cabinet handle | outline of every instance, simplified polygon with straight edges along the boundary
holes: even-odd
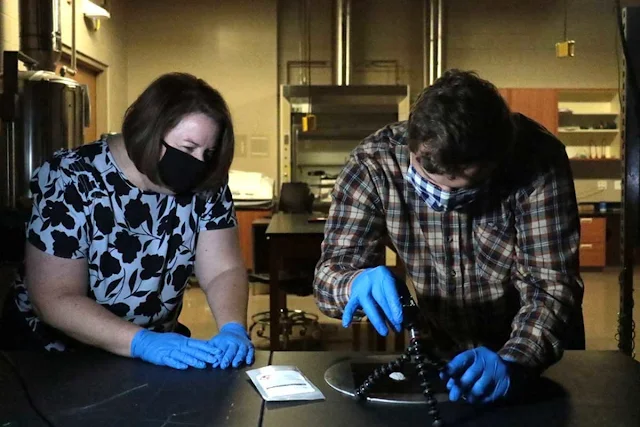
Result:
[[[580,249],[591,249],[593,248],[593,244],[580,244]]]
[[[581,224],[582,222],[587,223],[591,223],[593,222],[593,218],[581,218],[580,220]]]

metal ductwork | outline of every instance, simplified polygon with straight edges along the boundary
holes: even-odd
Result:
[[[20,24],[20,51],[36,61],[38,65],[28,65],[33,69],[54,71],[56,64],[60,59],[62,47],[61,36],[61,13],[59,0],[20,0],[19,6]]]
[[[430,85],[442,74],[443,64],[443,14],[444,4],[443,0],[424,0],[423,5],[423,87]],[[351,0],[335,0],[335,52],[333,84],[340,86],[347,86],[351,84],[352,61],[351,56]]]
[[[335,52],[334,75],[334,84],[340,86],[344,85],[347,86],[350,84],[351,74],[351,0],[335,0],[335,14],[336,43]]]
[[[424,0],[423,7],[423,86],[426,87],[432,84],[442,74],[443,56],[443,0]]]

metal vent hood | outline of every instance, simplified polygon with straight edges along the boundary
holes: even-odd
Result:
[[[402,97],[407,95],[407,85],[352,85],[352,71],[353,67],[351,51],[352,25],[352,0],[334,0],[335,17],[334,15],[335,42],[331,85],[284,85],[283,95],[289,98],[317,97],[322,95],[337,96],[343,95],[348,96],[393,96]],[[422,28],[423,32],[422,39],[423,87],[430,85],[441,75],[443,63],[443,0],[423,0]]]

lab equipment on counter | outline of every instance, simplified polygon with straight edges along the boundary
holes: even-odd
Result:
[[[382,402],[413,403],[427,404],[429,408],[428,412],[432,419],[432,427],[439,427],[444,425],[438,406],[438,401],[448,401],[446,389],[438,375],[446,368],[446,362],[437,355],[435,343],[425,333],[432,326],[412,297],[405,282],[394,275],[397,291],[402,309],[402,318],[401,327],[410,333],[410,343],[405,352],[395,359],[383,358],[376,356],[367,360],[353,361],[343,361],[329,368],[325,373],[325,381],[335,389],[358,399]],[[363,369],[374,370],[363,380]],[[377,367],[373,367],[376,360],[378,363]]]
[[[299,369],[294,366],[274,366],[273,365],[247,371],[247,374],[265,401],[294,401],[317,400],[324,400],[325,398],[321,391],[302,374]]]
[[[272,206],[274,202],[274,180],[263,174],[256,172],[249,172],[237,170],[230,170],[228,185],[232,193],[235,205],[239,207],[253,207],[258,208],[262,207],[267,208]]]

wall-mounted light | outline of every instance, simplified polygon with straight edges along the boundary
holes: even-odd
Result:
[[[111,15],[105,8],[89,0],[84,0],[83,7],[83,13],[88,27],[93,31],[99,30],[100,26],[101,20],[106,19],[110,19]]]
[[[567,39],[567,27],[568,15],[567,0],[564,0],[564,36],[563,41],[555,44],[556,52],[556,57],[560,58],[575,57],[575,41]]]

